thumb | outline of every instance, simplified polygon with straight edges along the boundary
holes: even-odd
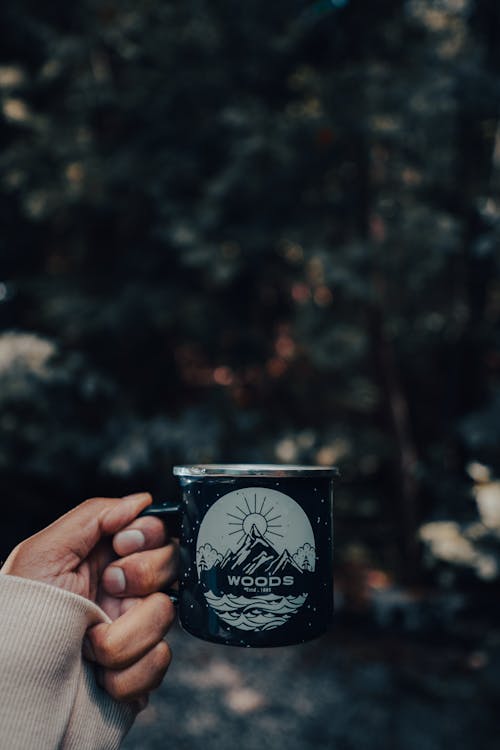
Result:
[[[143,510],[153,501],[150,493],[139,493],[122,498],[106,498],[98,497],[87,500],[67,513],[37,535],[31,539],[38,537],[39,542],[49,544],[52,549],[66,550],[77,564],[86,558],[98,543],[102,537],[114,534],[127,525]]]

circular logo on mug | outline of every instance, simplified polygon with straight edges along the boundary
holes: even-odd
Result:
[[[197,540],[196,565],[207,603],[224,623],[245,631],[258,631],[274,629],[286,623],[305,603],[316,563],[315,541],[311,525],[304,511],[291,497],[273,489],[258,487],[251,487],[233,491],[220,498],[209,510],[201,523]]]

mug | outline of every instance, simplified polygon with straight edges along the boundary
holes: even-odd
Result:
[[[316,638],[328,629],[333,613],[333,479],[339,475],[336,467],[266,465],[220,465],[175,466],[173,472],[179,479],[182,492],[182,503],[151,506],[142,515],[156,515],[166,520],[178,514],[181,518],[180,539],[180,572],[178,598],[179,619],[184,630],[201,639],[221,644],[248,647],[267,647],[297,644]]]

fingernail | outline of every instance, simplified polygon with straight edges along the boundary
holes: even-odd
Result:
[[[103,583],[109,594],[119,594],[124,592],[126,585],[126,581],[124,573],[122,569],[118,567],[110,567],[103,573]]]
[[[132,553],[139,549],[143,548],[146,540],[144,534],[139,530],[128,530],[117,533],[114,539],[114,546],[119,555],[127,555]]]
[[[137,493],[128,495],[123,497],[122,499],[125,500],[141,500],[146,498],[151,498],[151,497],[150,493],[146,492],[140,492],[142,493]]]

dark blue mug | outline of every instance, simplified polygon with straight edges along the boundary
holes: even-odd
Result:
[[[264,647],[297,644],[316,638],[329,628],[333,612],[333,482],[339,471],[332,467],[267,465],[223,465],[176,466],[174,472],[181,484],[182,501],[180,505],[164,504],[148,508],[144,513],[172,520],[173,514],[181,517],[180,540],[180,575],[178,597],[180,623],[185,630],[202,639],[222,644],[249,647]]]

